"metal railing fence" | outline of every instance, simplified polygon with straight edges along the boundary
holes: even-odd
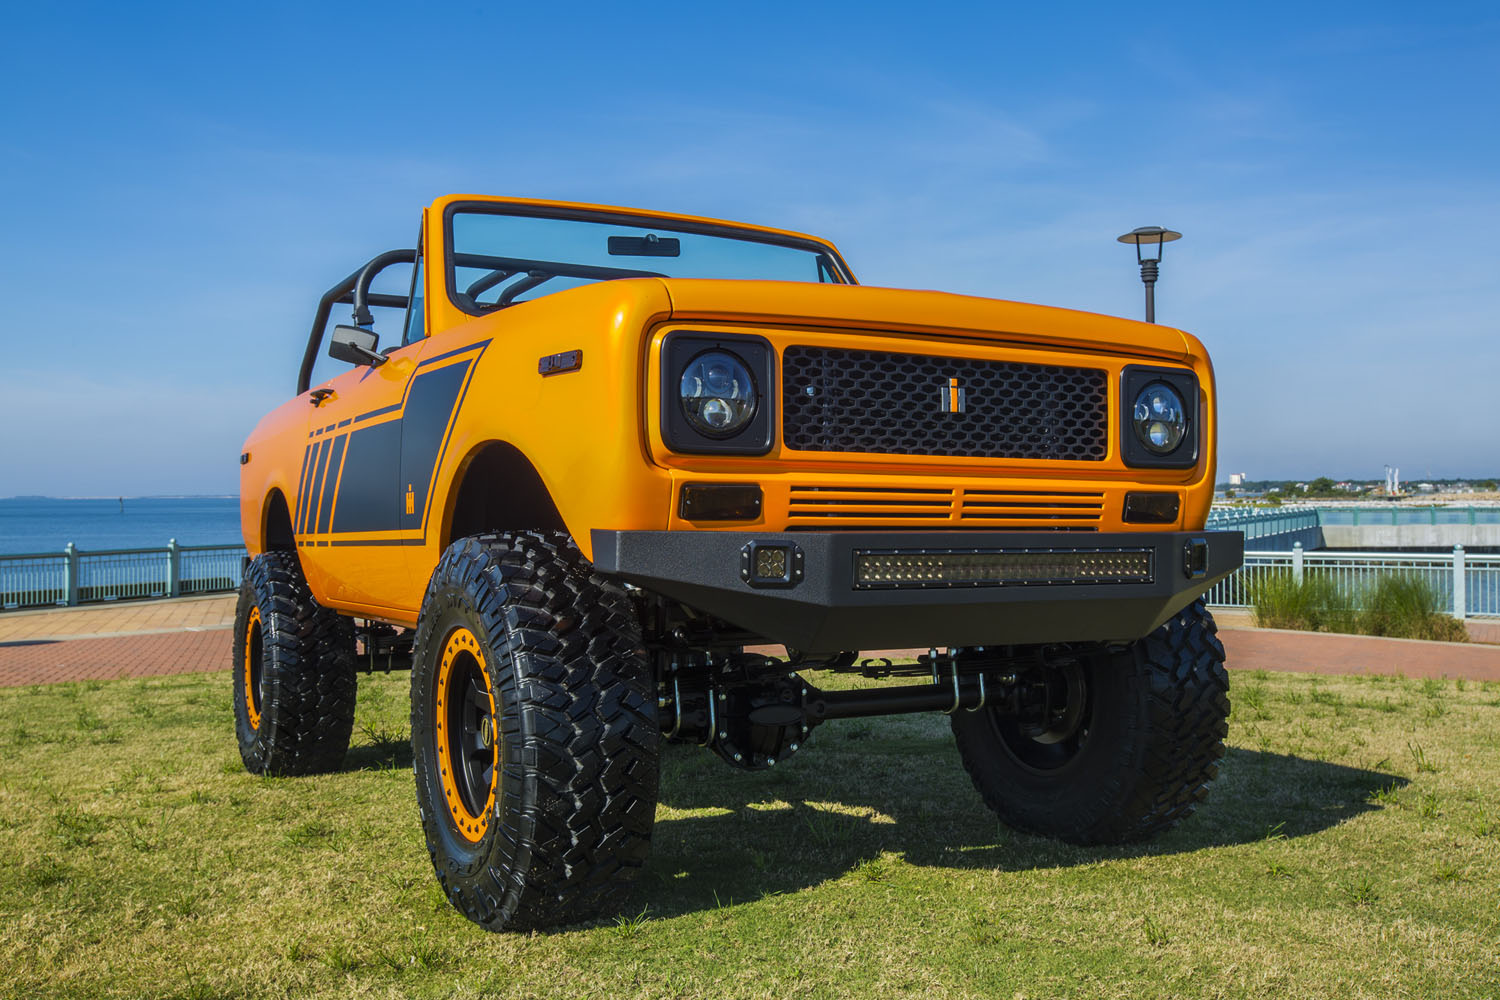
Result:
[[[61,553],[38,553],[0,556],[0,609],[8,610],[58,605],[63,606],[151,597],[170,597],[231,591],[240,587],[244,546],[181,546],[173,539],[164,548],[81,551],[70,543]]]
[[[1472,555],[1458,545],[1452,552],[1414,553],[1304,551],[1299,545],[1290,552],[1246,551],[1243,568],[1214,586],[1205,597],[1209,605],[1224,607],[1253,607],[1254,588],[1272,575],[1286,574],[1299,584],[1312,574],[1331,582],[1339,600],[1355,607],[1363,594],[1376,585],[1382,576],[1397,575],[1419,578],[1439,597],[1447,611],[1457,618],[1500,616],[1500,555]]]
[[[0,610],[83,604],[135,598],[168,597],[233,591],[240,586],[244,546],[180,546],[173,540],[164,548],[80,551],[70,544],[63,552],[0,555]],[[1251,607],[1253,588],[1270,574],[1289,573],[1299,581],[1310,571],[1332,581],[1341,599],[1355,601],[1363,590],[1374,585],[1382,575],[1395,573],[1423,578],[1456,617],[1500,617],[1500,555],[1468,554],[1459,546],[1451,552],[1414,553],[1306,551],[1298,543],[1290,552],[1247,550],[1243,567],[1214,587],[1207,595],[1208,604],[1223,607]],[[1209,527],[1244,530],[1248,544],[1256,539],[1316,528],[1321,511],[1310,509],[1246,512],[1218,509],[1209,515]]]
[[[1392,506],[1373,508],[1366,507],[1318,508],[1320,523],[1324,525],[1343,526],[1490,524],[1500,523],[1500,506],[1469,506],[1465,507],[1435,506],[1424,507]]]
[[[68,587],[63,557],[58,555],[38,555],[4,556],[0,566],[0,609],[38,607],[66,604]]]
[[[1247,543],[1254,539],[1319,528],[1319,511],[1311,508],[1284,510],[1263,510],[1247,511],[1230,508],[1213,508],[1209,513],[1206,526],[1217,529],[1240,530],[1245,534]]]

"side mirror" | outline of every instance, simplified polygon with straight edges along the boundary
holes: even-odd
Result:
[[[368,365],[377,367],[387,362],[387,357],[378,351],[378,336],[372,331],[355,326],[339,325],[334,329],[328,351],[329,356],[339,360],[358,365]]]

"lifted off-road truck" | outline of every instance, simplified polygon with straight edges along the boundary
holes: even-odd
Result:
[[[417,248],[381,253],[322,297],[293,398],[259,423],[240,455],[243,532],[251,555],[235,623],[235,702],[240,753],[251,772],[294,775],[339,767],[350,740],[359,666],[410,663],[413,760],[421,822],[438,879],[455,907],[487,929],[532,927],[587,918],[614,907],[648,856],[663,742],[698,743],[738,769],[766,769],[800,751],[825,719],[946,711],[963,761],[984,801],[1010,826],[1082,844],[1150,837],[1189,815],[1216,773],[1229,706],[1222,650],[1200,595],[1241,563],[1241,535],[1204,530],[1214,475],[1215,397],[1210,361],[1198,339],[1171,328],[1054,308],[931,292],[860,287],[833,244],[806,235],[665,213],[500,198],[448,196],[424,211]],[[821,691],[814,677],[842,671],[892,679],[884,686]],[[409,293],[371,288],[394,265],[410,266]],[[325,338],[330,356],[353,366],[313,388]],[[397,316],[382,347],[372,326],[375,309]],[[337,304],[352,305],[352,323],[325,332]]]

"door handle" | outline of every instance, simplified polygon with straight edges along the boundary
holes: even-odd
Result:
[[[320,405],[327,398],[335,395],[334,389],[326,388],[319,388],[311,391],[310,396],[310,403],[316,407]]]

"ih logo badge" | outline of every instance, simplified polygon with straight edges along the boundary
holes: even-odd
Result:
[[[410,515],[414,514],[414,494],[412,484],[408,484],[405,496],[405,514]]]
[[[966,400],[966,390],[961,386],[960,381],[957,377],[950,377],[947,385],[941,391],[942,406],[943,412],[954,414],[961,414],[965,412]]]

